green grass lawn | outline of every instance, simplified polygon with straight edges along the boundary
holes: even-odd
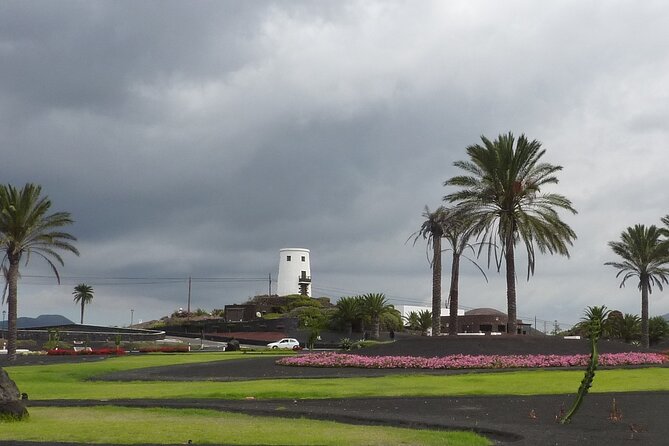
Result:
[[[186,409],[143,409],[108,407],[66,408],[50,408],[36,407],[30,409],[30,417],[28,421],[7,423],[0,430],[0,440],[17,440],[32,441],[130,444],[137,443],[166,443],[183,444],[190,440],[197,444],[215,444],[254,445],[258,444],[329,445],[435,445],[482,446],[491,444],[486,438],[467,432],[454,432],[371,426],[350,425],[336,422],[249,416],[208,410]]]
[[[32,400],[67,399],[162,398],[216,398],[239,399],[250,397],[259,399],[442,396],[477,395],[523,395],[575,393],[583,376],[583,370],[523,370],[493,373],[472,373],[457,375],[410,374],[368,378],[315,379],[279,379],[226,382],[203,381],[195,382],[118,382],[88,381],[91,377],[112,372],[139,368],[220,360],[247,358],[252,362],[254,355],[235,353],[204,353],[200,354],[155,354],[110,358],[100,361],[64,364],[6,367],[7,371],[23,393],[27,392]],[[105,442],[130,444],[143,442],[180,443],[192,439],[195,443],[266,444],[433,444],[478,445],[490,444],[487,440],[474,434],[348,425],[340,423],[267,417],[256,417],[202,410],[140,409],[106,407],[84,408],[62,408],[32,407],[30,421],[7,424],[0,432],[0,439],[48,441]],[[669,389],[669,368],[650,367],[635,369],[602,370],[597,373],[591,392],[659,391]]]
[[[22,391],[28,393],[31,399],[101,399],[124,398],[217,398],[240,399],[251,397],[266,399],[277,398],[329,398],[422,396],[497,395],[575,394],[583,374],[582,370],[527,370],[493,373],[471,373],[459,375],[419,375],[413,374],[368,378],[260,380],[228,382],[203,381],[193,382],[119,382],[85,381],[90,377],[110,372],[144,367],[226,359],[248,358],[249,355],[213,353],[209,354],[153,354],[142,356],[121,357],[86,363],[12,367],[5,368]],[[637,369],[602,370],[597,373],[591,392],[612,392],[669,390],[669,368],[650,367]]]

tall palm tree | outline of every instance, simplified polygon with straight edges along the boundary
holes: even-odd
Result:
[[[576,238],[576,234],[559,216],[556,209],[561,209],[576,213],[569,200],[561,195],[541,192],[542,186],[558,183],[556,174],[563,167],[541,162],[546,149],[541,149],[541,143],[535,140],[530,141],[522,134],[517,140],[509,133],[491,141],[482,135],[482,143],[467,147],[468,161],[457,161],[453,165],[465,171],[466,175],[456,176],[444,182],[444,186],[455,186],[462,189],[444,197],[445,201],[456,203],[470,215],[482,242],[479,254],[484,245],[488,245],[488,265],[494,252],[498,272],[504,262],[506,269],[507,303],[508,319],[507,333],[517,334],[515,246],[521,241],[525,246],[528,259],[527,280],[535,271],[535,244],[541,253],[559,254],[569,256],[568,248]]]
[[[362,296],[361,297],[362,312],[370,319],[371,325],[371,339],[379,339],[380,335],[380,321],[383,316],[387,314],[396,312],[393,305],[388,303],[384,294],[380,293],[369,293]]]
[[[474,249],[468,242],[475,232],[476,228],[472,219],[465,213],[452,209],[446,212],[448,216],[444,219],[443,234],[443,238],[449,242],[452,253],[451,276],[449,294],[448,300],[449,304],[449,335],[457,335],[458,331],[459,284],[459,273],[461,256],[473,263],[481,272],[487,281],[485,273],[476,262],[464,255],[464,252],[467,248]]]
[[[428,257],[428,261],[432,269],[432,334],[436,336],[440,334],[441,330],[441,277],[442,273],[441,250],[441,239],[444,234],[444,228],[446,209],[442,206],[432,213],[426,205],[423,215],[424,220],[419,230],[412,235],[414,238],[414,244],[421,237],[427,241],[428,254],[431,246],[432,250],[432,258]]]
[[[662,238],[662,230],[653,225],[648,227],[644,225],[638,224],[621,232],[621,240],[607,243],[615,254],[622,258],[622,262],[606,262],[605,265],[609,265],[619,270],[615,277],[623,276],[619,287],[624,287],[626,281],[631,277],[635,277],[639,279],[638,287],[641,292],[641,338],[642,346],[648,348],[649,344],[648,313],[648,298],[654,284],[662,291],[663,285],[669,283],[669,241]]]
[[[346,327],[345,328],[349,338],[352,334],[353,323],[360,318],[361,315],[360,298],[356,297],[341,297],[337,302],[334,315],[334,319]]]
[[[41,186],[29,183],[19,190],[11,185],[0,185],[0,248],[5,253],[1,264],[7,267],[8,334],[8,359],[15,360],[16,354],[17,326],[16,328],[19,268],[20,262],[24,255],[26,264],[32,254],[44,259],[52,269],[59,284],[60,278],[55,264],[64,264],[58,251],[68,251],[78,255],[78,250],[69,242],[77,240],[67,232],[61,232],[59,228],[73,223],[69,213],[63,212],[48,213],[51,207],[51,202],[48,197],[41,195]]]
[[[93,287],[87,284],[81,283],[75,287],[73,292],[74,298],[74,303],[80,303],[81,307],[81,318],[80,323],[83,324],[84,316],[84,311],[85,305],[87,305],[92,301],[94,296]]]

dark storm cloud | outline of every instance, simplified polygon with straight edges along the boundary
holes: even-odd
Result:
[[[401,2],[73,2],[6,2],[0,5],[0,131],[3,183],[40,182],[58,210],[70,210],[77,222],[71,229],[80,239],[81,259],[67,258],[63,274],[76,282],[87,277],[207,277],[276,275],[279,248],[298,245],[312,249],[313,275],[323,293],[385,291],[399,304],[403,298],[428,302],[431,284],[424,243],[404,243],[419,226],[424,205],[436,208],[447,191],[440,184],[456,172],[451,163],[465,157],[465,146],[510,130],[543,141],[548,162],[564,165],[557,190],[570,197],[581,214],[567,218],[579,235],[570,259],[540,257],[535,279],[520,283],[519,309],[549,319],[577,320],[583,307],[606,292],[608,306],[636,312],[637,295],[619,291],[613,274],[600,265],[610,257],[605,244],[634,222],[657,223],[667,208],[659,166],[666,166],[665,131],[668,63],[664,20],[669,12],[663,4],[561,2],[548,5],[525,2],[428,2],[417,5]],[[93,278],[100,287],[100,323],[122,323],[130,307],[152,319],[183,305],[184,285],[113,286]],[[494,270],[487,285],[473,267],[463,266],[463,305],[504,307],[503,285]],[[59,311],[71,301],[69,283],[59,288],[30,288],[22,310],[27,315]],[[212,309],[266,290],[260,281],[244,287],[198,285],[198,306]],[[669,301],[657,296],[657,312],[669,312]],[[586,270],[592,282],[577,275]],[[35,261],[30,271],[44,269]]]

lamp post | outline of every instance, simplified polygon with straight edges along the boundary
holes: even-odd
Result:
[[[134,316],[134,309],[130,309],[131,313],[130,328],[133,324]]]

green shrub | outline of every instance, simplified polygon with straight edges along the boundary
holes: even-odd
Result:
[[[351,350],[353,343],[349,338],[342,338],[340,341],[340,348],[347,351]]]
[[[37,341],[33,340],[29,339],[31,340],[17,340],[16,347],[18,349],[26,349],[31,350],[33,351],[38,349],[38,345]]]
[[[361,340],[352,344],[351,348],[354,349],[366,348],[372,346],[382,344],[387,344],[393,342],[391,341],[387,341],[365,340]]]
[[[152,325],[147,326],[147,329],[159,330],[165,327],[166,325],[165,321],[157,321],[151,324]]]
[[[669,323],[661,316],[656,316],[649,319],[649,340],[650,344],[656,344],[668,335],[669,335]]]
[[[66,349],[68,350],[73,348],[73,344],[62,341],[54,341],[52,340],[47,342],[42,346],[42,349],[47,350],[62,349]]]

